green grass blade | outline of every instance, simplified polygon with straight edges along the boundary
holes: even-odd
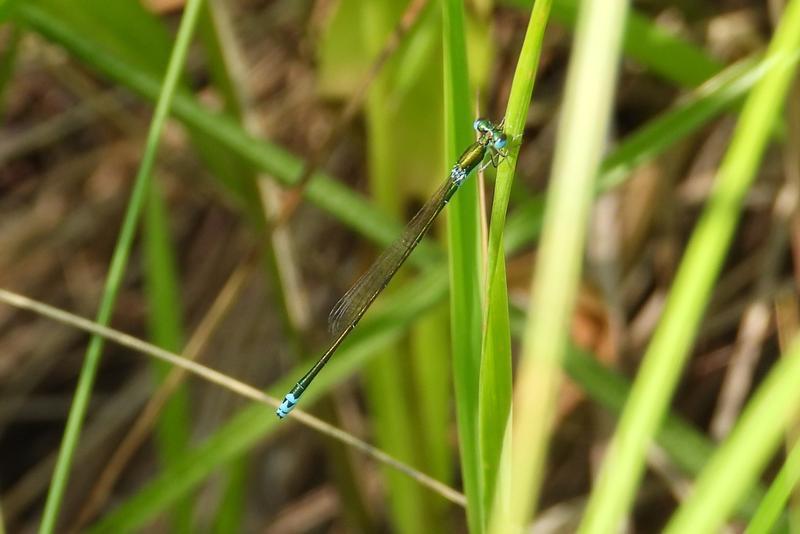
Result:
[[[402,105],[392,122],[398,133],[393,158],[398,166],[394,189],[402,191],[410,182],[419,180],[423,185],[414,189],[425,192],[417,198],[427,197],[431,190],[443,177],[439,170],[443,156],[443,145],[439,141],[443,125],[441,35],[441,12],[438,2],[428,2],[412,28],[405,36],[392,60],[390,97]],[[447,356],[450,346],[449,318],[442,304],[434,313],[419,321],[411,333],[410,343],[403,349],[411,352],[410,397],[415,419],[411,431],[415,433],[414,444],[418,465],[442,480],[449,481],[453,479],[454,467],[450,420],[452,411],[451,362]],[[447,531],[448,511],[449,504],[442,499],[425,499],[425,515],[421,528]],[[403,7],[405,17],[408,10],[418,2],[400,2]],[[444,224],[443,216],[437,226]],[[406,157],[413,152],[414,158]],[[414,133],[407,137],[408,130]]]
[[[569,323],[579,280],[583,246],[591,201],[612,106],[621,34],[628,2],[591,0],[581,5],[572,56],[569,66],[563,111],[560,121],[541,243],[531,291],[528,320],[523,341],[523,353],[515,389],[512,444],[504,448],[504,454],[511,453],[511,490],[509,514],[497,513],[492,518],[492,531],[501,533],[526,522],[537,499],[560,378],[560,366],[567,346]]]
[[[769,72],[755,87],[746,102],[730,146],[719,171],[714,191],[690,240],[674,282],[660,323],[647,350],[632,392],[591,497],[582,528],[583,532],[608,532],[617,528],[631,501],[635,486],[643,469],[645,451],[667,406],[690,349],[739,217],[742,201],[751,183],[781,106],[775,104],[783,101],[796,61],[800,35],[797,29],[800,22],[800,3],[796,0],[789,4],[767,54],[767,61],[774,64]]]
[[[45,11],[58,18],[61,24],[81,34],[84,38],[103,46],[103,52],[112,54],[127,63],[156,77],[158,84],[167,67],[171,47],[172,37],[166,26],[155,16],[144,8],[139,1],[125,0],[110,2],[103,0],[37,0],[35,8]],[[18,4],[17,10],[24,11],[31,3],[26,2]]]
[[[450,318],[445,304],[440,302],[435,310],[417,324],[412,335],[411,345],[416,373],[413,393],[419,405],[425,408],[418,410],[419,426],[423,429],[419,438],[421,452],[424,452],[424,462],[429,474],[440,480],[450,483],[454,478],[455,455],[452,445],[452,413],[451,364],[447,356],[450,350],[449,331],[448,327]],[[433,512],[437,519],[443,520],[446,503],[432,503],[434,507]],[[442,523],[438,528],[447,529]]]
[[[484,520],[482,513],[482,490],[480,484],[480,457],[477,419],[478,405],[482,313],[481,306],[483,258],[480,247],[480,224],[477,180],[473,177],[465,182],[447,208],[450,291],[451,351],[453,359],[453,375],[463,483],[468,502],[467,515],[470,532],[481,533]],[[470,105],[468,65],[466,55],[466,45],[463,4],[456,0],[442,0],[445,131],[446,162],[455,162],[460,152],[475,139],[471,127],[473,111]]]
[[[201,0],[190,0],[184,13],[148,134],[142,158],[118,240],[115,248],[96,320],[99,324],[108,325],[116,297],[119,291],[141,211],[145,199],[159,141],[175,91],[182,66],[185,60]],[[101,338],[93,336],[89,344],[65,430],[43,515],[40,532],[49,534],[54,531],[60,507],[70,470],[72,457],[77,443],[99,365],[103,342]]]
[[[723,110],[732,108],[741,101],[744,96],[768,71],[769,64],[754,58],[748,58],[729,67],[699,87],[686,97],[680,100],[674,109],[651,121],[637,131],[606,157],[601,167],[597,188],[599,192],[604,192],[622,183],[636,167],[701,127]]]
[[[507,421],[511,407],[512,383],[512,356],[504,244],[503,239],[507,210],[521,141],[530,104],[540,56],[542,43],[550,12],[551,0],[539,0],[533,7],[512,83],[505,117],[504,130],[511,140],[508,156],[498,170],[495,185],[488,239],[488,256],[485,330],[482,347],[479,404],[479,432],[485,517],[489,516],[495,497],[495,484],[498,479],[509,481],[509,472],[501,476],[501,459]],[[496,504],[508,502],[510,487],[498,488]]]
[[[143,219],[143,235],[145,292],[148,303],[148,331],[150,339],[154,344],[173,352],[179,352],[184,345],[183,338],[182,311],[176,262],[169,232],[169,224],[159,184],[151,181]],[[159,457],[165,466],[173,465],[181,457],[189,442],[190,432],[189,423],[190,419],[188,390],[182,385],[173,394],[160,413],[156,433]],[[192,517],[192,501],[185,498],[171,510],[172,532],[191,533]],[[171,367],[164,362],[153,362],[154,375],[159,382],[165,379]]]
[[[741,498],[757,480],[759,475],[780,443],[782,435],[792,423],[800,406],[800,390],[797,386],[800,381],[800,338],[797,338],[788,351],[770,372],[744,410],[734,429],[712,458],[695,483],[693,492],[682,504],[666,526],[665,533],[672,534],[687,532],[704,533],[719,532],[728,517]],[[800,2],[794,1],[783,15],[796,24],[800,23]],[[789,11],[794,8],[797,12],[797,18],[792,21]]]
[[[746,534],[768,534],[774,531],[775,524],[794,489],[800,481],[800,441],[796,441],[786,458],[780,471],[766,493],[746,530]],[[779,413],[783,411],[783,406],[778,406]]]

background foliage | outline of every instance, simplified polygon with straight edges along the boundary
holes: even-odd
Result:
[[[68,326],[9,307],[0,308],[0,525],[11,531],[288,531],[505,532],[532,521],[567,531],[608,532],[623,524],[636,531],[715,532],[726,522],[756,532],[797,528],[795,417],[799,390],[797,271],[800,109],[793,79],[800,49],[800,2],[608,2],[601,0],[511,0],[267,1],[7,0],[0,4],[0,110],[4,119],[0,149],[0,285],[130,333],[280,397],[326,346],[326,312],[446,176],[461,151],[474,140],[471,122],[478,114],[503,123],[512,143],[502,166],[471,177],[403,269],[304,397],[302,407],[351,436],[365,440],[406,466],[377,461],[292,419],[280,424],[269,408]],[[448,492],[409,474],[410,467],[463,493]]]

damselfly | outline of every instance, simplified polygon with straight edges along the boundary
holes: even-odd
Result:
[[[323,355],[286,395],[276,412],[279,418],[286,417],[315,378],[380,293],[386,286],[431,226],[434,220],[472,171],[482,163],[488,153],[490,158],[489,162],[496,167],[506,155],[507,136],[502,132],[502,123],[497,126],[485,119],[477,119],[473,125],[478,134],[478,139],[464,151],[452,169],[448,178],[413,218],[396,241],[380,255],[370,268],[351,288],[332,309],[329,316],[329,326],[335,340]]]

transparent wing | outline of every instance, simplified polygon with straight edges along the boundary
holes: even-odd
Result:
[[[380,255],[365,274],[361,276],[358,280],[337,303],[330,312],[328,320],[329,330],[335,335],[341,334],[344,330],[358,322],[367,309],[386,286],[430,227],[433,221],[460,184],[449,179],[443,184],[417,213],[402,232],[401,236]]]

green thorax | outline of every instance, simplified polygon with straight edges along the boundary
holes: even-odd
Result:
[[[483,161],[486,151],[485,143],[479,140],[468,147],[462,154],[456,164],[456,166],[461,168],[464,172],[466,176],[477,166]]]

